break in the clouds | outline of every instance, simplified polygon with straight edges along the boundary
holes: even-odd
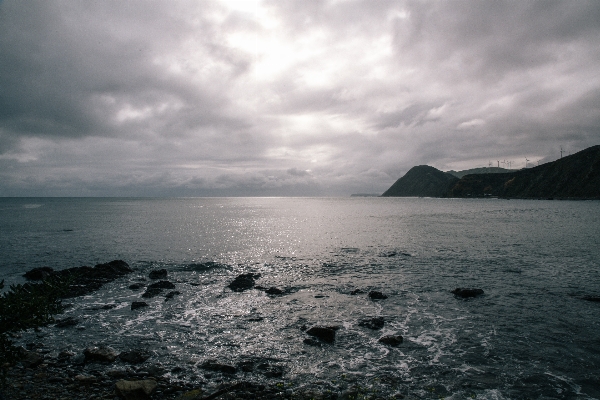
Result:
[[[489,162],[510,161],[513,168],[525,167],[525,159],[542,162],[560,157],[560,148],[572,153],[600,142],[600,3],[593,1],[438,1],[354,0],[92,1],[0,1],[0,195],[140,195],[345,195],[356,192],[382,192],[413,165],[428,164],[443,170],[487,166]]]

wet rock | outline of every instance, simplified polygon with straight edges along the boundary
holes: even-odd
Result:
[[[355,289],[349,293],[351,294],[349,295],[356,295],[364,293],[361,289]]]
[[[259,278],[261,274],[251,273],[245,273],[247,274],[242,274],[236,277],[228,286],[232,291],[237,292],[242,292],[249,289],[253,288],[255,284],[255,280]]]
[[[136,283],[134,284],[130,284],[128,288],[132,290],[139,290],[145,287],[145,284],[141,283]]]
[[[75,356],[75,353],[69,350],[63,350],[57,355],[58,359],[64,359],[62,360]]]
[[[403,342],[403,337],[400,335],[387,335],[382,337],[377,341],[383,344],[395,347],[399,345]]]
[[[379,291],[371,291],[368,293],[368,297],[373,300],[378,300],[387,299],[388,297],[388,296]]]
[[[274,296],[276,295],[280,295],[284,294],[284,291],[278,288],[274,287],[271,287],[267,289],[266,288],[265,293],[268,295]]]
[[[322,342],[315,338],[311,337],[307,338],[306,337],[303,341],[304,344],[317,347],[321,347],[322,346]]]
[[[167,277],[167,270],[165,269],[161,269],[157,270],[154,270],[149,273],[149,278],[154,280],[159,279],[166,279]]]
[[[104,284],[112,281],[118,278],[133,272],[126,262],[119,260],[115,260],[108,263],[102,264],[97,264],[95,267],[81,266],[53,272],[52,276],[69,281],[70,285],[67,292],[63,296],[63,298],[70,298],[85,295],[93,292],[101,288]]]
[[[216,360],[206,360],[201,366],[200,364],[200,368],[207,370],[225,373],[228,374],[235,374],[237,371],[236,367],[231,365],[218,363]]]
[[[23,366],[27,368],[34,368],[40,365],[44,362],[44,357],[40,354],[34,351],[29,351],[23,348],[20,348],[21,357],[20,361]]]
[[[56,321],[55,327],[60,328],[65,328],[75,326],[79,323],[79,320],[73,317],[66,317],[68,318],[61,319]]]
[[[165,295],[165,301],[167,301],[173,298],[174,298],[174,296],[181,294],[179,291],[171,291]]]
[[[143,298],[151,298],[155,297],[159,295],[163,292],[163,289],[159,288],[147,288],[145,292],[142,295]]]
[[[455,295],[457,297],[463,298],[467,298],[476,297],[483,294],[485,292],[481,289],[471,288],[455,288],[451,293]]]
[[[98,380],[99,379],[95,377],[90,375],[77,374],[73,379],[80,384],[87,385],[97,382]]]
[[[384,326],[385,321],[383,317],[373,317],[375,318],[364,319],[359,322],[359,326],[374,330],[378,330],[383,328]]]
[[[325,327],[323,326],[314,326],[307,330],[306,331],[307,334],[327,343],[333,343],[335,340],[335,336],[336,332],[340,327],[332,326]]]
[[[119,359],[124,362],[131,364],[139,364],[145,362],[150,356],[150,352],[143,350],[129,350],[119,354]]]
[[[256,369],[262,373],[265,377],[270,378],[275,378],[283,376],[284,372],[284,367],[278,365],[274,365],[266,363],[262,363],[257,366]]]
[[[148,288],[149,289],[175,289],[176,286],[172,283],[169,281],[162,280],[149,285]]]
[[[146,307],[149,305],[145,302],[141,301],[133,301],[131,305],[131,310],[135,310],[141,308]]]
[[[113,349],[104,345],[99,347],[89,347],[85,349],[83,353],[85,357],[85,362],[96,362],[109,363],[114,362],[118,355],[118,353]]]
[[[28,271],[23,275],[26,279],[31,280],[42,280],[54,274],[54,272],[53,268],[47,267],[41,267],[37,268],[33,268],[32,270]]]
[[[115,393],[121,398],[127,400],[146,400],[151,399],[151,396],[157,387],[157,382],[153,380],[149,379],[147,380],[138,380],[134,381],[122,380],[116,382],[115,387]]]

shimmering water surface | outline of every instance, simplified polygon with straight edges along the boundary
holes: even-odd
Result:
[[[335,393],[354,385],[382,395],[401,394],[414,398],[559,399],[600,399],[600,303],[583,300],[584,296],[600,296],[600,201],[586,202],[368,198],[44,199],[0,198],[0,274],[9,283],[23,282],[23,271],[45,265],[56,269],[125,259],[137,272],[109,284],[95,294],[76,299],[64,315],[80,318],[78,327],[62,329],[51,326],[23,335],[22,342],[40,339],[55,352],[69,348],[77,352],[92,344],[104,343],[117,349],[146,348],[154,354],[146,364],[161,365],[173,378],[210,384],[198,365],[211,358],[232,365],[259,359],[284,375],[239,371],[235,378],[284,382],[294,389],[315,381]],[[127,289],[132,283],[147,280],[149,271],[165,267],[180,294],[168,302],[163,295],[147,300],[150,307],[130,311],[131,302],[141,300],[142,291]],[[226,287],[238,274],[247,272],[261,273],[257,285],[287,289],[286,295],[271,297],[256,289],[237,294]],[[340,325],[334,344],[317,347],[305,344],[302,326]],[[456,287],[475,287],[484,289],[485,295],[470,300],[457,299],[449,292]],[[377,332],[358,325],[361,319],[384,316],[385,327]],[[405,343],[394,349],[377,342],[381,335],[402,334]],[[375,289],[389,296],[386,300],[370,301],[365,293]],[[98,309],[104,304],[117,304],[113,309]]]

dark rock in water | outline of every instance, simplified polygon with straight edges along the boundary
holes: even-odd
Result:
[[[175,285],[172,283],[168,281],[160,281],[155,283],[151,284],[147,287],[146,291],[142,296],[142,297],[147,298],[151,298],[156,296],[160,294],[165,289],[174,289]]]
[[[582,297],[583,300],[594,302],[600,302],[600,296],[591,296],[587,295]]]
[[[284,372],[284,368],[282,366],[269,364],[267,363],[262,363],[257,366],[256,369],[262,373],[265,377],[270,378],[275,378],[283,376]]]
[[[70,327],[75,326],[79,323],[79,320],[73,317],[69,317],[56,321],[55,327],[62,328]]]
[[[236,367],[231,365],[218,363],[216,360],[206,360],[201,366],[200,364],[200,368],[207,370],[225,373],[230,374],[235,374],[237,371]]]
[[[336,332],[340,327],[331,327],[315,326],[305,331],[307,334],[327,343],[333,343],[335,340],[335,336]]]
[[[149,273],[149,278],[152,279],[166,279],[167,277],[167,270],[165,269],[160,269],[158,270],[154,270]]]
[[[85,361],[88,362],[93,361],[98,362],[109,363],[114,362],[118,355],[118,353],[113,349],[109,347],[103,346],[98,347],[89,347],[85,349],[83,353],[85,357]]]
[[[369,298],[373,300],[377,300],[386,299],[388,298],[388,296],[378,291],[370,291],[368,294]]]
[[[20,361],[23,366],[27,368],[34,368],[42,364],[45,358],[40,354],[34,351],[29,351],[21,347],[19,350],[21,357]]]
[[[303,339],[303,343],[311,346],[320,347],[322,346],[322,342],[315,338],[311,337]]]
[[[63,298],[77,297],[91,293],[101,288],[104,284],[112,281],[118,278],[133,272],[126,262],[119,260],[115,260],[105,264],[98,264],[94,267],[83,266],[71,268],[54,272],[51,276],[62,280],[71,281],[67,293],[63,294]]]
[[[483,294],[485,292],[481,289],[471,288],[455,288],[451,293],[458,297],[465,298],[477,297],[478,296]]]
[[[137,283],[130,285],[128,288],[132,290],[138,290],[143,288],[146,286],[142,283]]]
[[[377,341],[380,342],[380,343],[394,347],[400,345],[403,341],[403,337],[400,335],[387,335],[382,337]]]
[[[130,364],[139,364],[144,362],[150,357],[150,353],[144,350],[128,350],[130,351],[123,352],[119,354],[119,359]]]
[[[115,382],[115,393],[121,398],[127,400],[148,400],[152,398],[152,395],[158,386],[156,381],[148,379],[149,380],[136,380],[134,381],[122,380]]]
[[[140,308],[146,307],[149,305],[145,302],[141,301],[133,301],[131,305],[131,310],[139,309]]]
[[[351,294],[349,295],[356,295],[364,293],[361,289],[355,289],[349,293]]]
[[[383,328],[385,322],[383,317],[373,317],[375,318],[364,319],[359,322],[359,326],[374,330],[378,330]]]
[[[178,291],[171,291],[165,295],[165,301],[167,301],[171,299],[176,295],[182,294]]]
[[[261,274],[251,273],[245,273],[247,274],[242,274],[236,277],[228,286],[232,291],[238,292],[242,292],[249,289],[253,288],[255,284],[255,280],[259,278]]]
[[[284,294],[284,291],[278,288],[274,287],[271,287],[267,289],[266,288],[265,293],[268,295],[280,295]]]
[[[42,280],[54,274],[54,272],[53,268],[47,267],[39,267],[26,272],[23,276],[27,279],[30,280]]]
[[[162,289],[175,289],[176,286],[172,283],[168,281],[164,281],[164,280],[149,285],[148,288],[151,289],[159,288]]]

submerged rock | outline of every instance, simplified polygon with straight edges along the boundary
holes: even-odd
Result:
[[[139,364],[144,362],[150,357],[150,353],[144,350],[129,350],[119,354],[119,359],[125,362],[132,364]]]
[[[455,288],[451,293],[455,295],[457,297],[463,298],[467,298],[476,297],[483,294],[485,292],[481,289],[471,288]]]
[[[359,322],[359,326],[374,330],[378,330],[383,328],[385,322],[383,317],[373,317],[375,318],[364,319]]]
[[[83,353],[85,357],[85,361],[88,362],[92,361],[99,362],[109,363],[114,362],[118,355],[118,353],[113,349],[109,347],[105,346],[98,347],[89,347],[85,349]]]
[[[172,283],[168,281],[162,280],[163,281],[156,282],[148,286],[149,289],[153,289],[157,288],[162,289],[175,289],[176,286]]]
[[[157,270],[154,270],[149,273],[149,278],[154,280],[157,279],[166,279],[167,277],[167,270],[165,269],[161,269]]]
[[[259,278],[261,274],[251,273],[245,273],[247,274],[242,274],[236,277],[228,286],[232,291],[237,292],[242,292],[249,289],[253,288],[255,284],[255,280]]]
[[[141,283],[134,283],[136,284],[131,284],[128,288],[132,290],[137,290],[141,289],[145,287],[145,284]]]
[[[146,307],[149,305],[145,302],[141,301],[133,301],[131,305],[131,310],[139,309],[140,308]]]
[[[171,291],[165,295],[165,301],[167,301],[171,299],[176,295],[182,294],[178,291]]]
[[[27,368],[34,368],[40,365],[44,362],[44,357],[40,354],[34,351],[30,351],[23,348],[19,348],[21,356],[20,362],[23,366]]]
[[[382,337],[377,341],[380,342],[380,343],[394,347],[400,345],[403,341],[403,337],[400,335],[387,335]]]
[[[377,300],[386,299],[388,298],[388,296],[379,291],[371,291],[368,293],[368,297],[373,300]]]
[[[147,379],[149,380],[138,380],[134,381],[122,380],[116,382],[115,387],[115,393],[121,398],[127,400],[146,400],[151,398],[151,396],[157,387],[157,382],[153,380]]]
[[[335,326],[315,326],[305,331],[307,334],[327,343],[334,343],[336,333],[339,327]]]
[[[265,293],[268,295],[274,296],[275,295],[280,295],[284,294],[284,291],[278,288],[274,287],[271,287],[267,289],[266,288]]]

